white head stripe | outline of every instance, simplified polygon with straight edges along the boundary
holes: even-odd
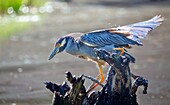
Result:
[[[62,39],[64,40],[62,41],[60,46],[64,46],[65,42],[66,44],[66,39]]]

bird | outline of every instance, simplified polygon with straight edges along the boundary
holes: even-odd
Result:
[[[132,24],[128,25],[121,26],[114,28],[110,28],[98,30],[93,31],[85,33],[73,33],[63,36],[57,40],[55,44],[54,43],[54,48],[48,58],[50,60],[57,54],[62,52],[65,51],[70,54],[86,60],[95,62],[97,65],[99,69],[99,74],[96,78],[98,79],[100,83],[103,83],[104,81],[103,66],[105,66],[106,62],[102,60],[98,59],[97,55],[95,53],[94,49],[103,49],[111,53],[114,52],[119,53],[121,57],[126,51],[126,49],[128,49],[132,48],[132,45],[143,46],[141,39],[144,39],[148,34],[148,32],[154,29],[160,25],[164,19],[165,18],[160,15],[157,15],[152,18],[148,20]],[[98,84],[93,84],[90,90],[91,90],[98,86]],[[74,37],[77,36],[79,37]]]

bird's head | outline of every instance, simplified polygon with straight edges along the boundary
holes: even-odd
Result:
[[[66,48],[67,44],[67,37],[63,37],[59,39],[57,39],[59,40],[55,43],[54,48],[51,53],[48,59],[51,60],[56,54],[61,52]]]

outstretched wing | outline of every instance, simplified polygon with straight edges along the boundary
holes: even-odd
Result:
[[[134,45],[135,44],[139,44],[134,41],[125,37],[125,36],[110,32],[110,30],[105,29],[107,30],[105,30],[100,30],[93,32],[87,33],[80,37],[80,41],[89,46],[96,47],[102,47],[108,45],[125,45],[130,44]]]
[[[153,30],[155,28],[161,24],[161,20],[162,21],[165,19],[160,16],[156,16],[151,19],[146,21],[133,24],[119,27],[115,28],[113,28],[101,30],[90,32],[85,34],[80,37],[80,41],[89,46],[93,46],[97,47],[98,46],[113,45],[125,45],[129,44],[134,45],[142,45],[141,39],[145,38],[149,31]]]

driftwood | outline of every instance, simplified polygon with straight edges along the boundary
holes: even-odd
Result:
[[[90,93],[85,92],[87,91],[84,85],[85,79],[89,79],[96,83],[98,83],[98,81],[90,76],[82,75],[78,77],[72,76],[73,75],[69,72],[66,73],[66,79],[70,82],[70,86],[65,81],[62,85],[49,82],[44,82],[46,86],[54,95],[52,102],[52,105],[95,105],[93,104],[100,105],[138,105],[136,92],[139,86],[144,86],[143,94],[147,94],[148,81],[142,77],[132,74],[130,70],[129,65],[130,62],[134,62],[135,60],[132,56],[126,53],[122,56],[120,56],[117,54],[110,54],[104,50],[98,50],[96,49],[95,51],[99,58],[105,61],[110,65],[110,69],[108,71],[106,79],[106,83],[103,85],[99,83],[100,86],[102,87],[100,91],[94,91]],[[131,77],[132,79],[133,77],[134,81],[133,84],[131,79]]]

